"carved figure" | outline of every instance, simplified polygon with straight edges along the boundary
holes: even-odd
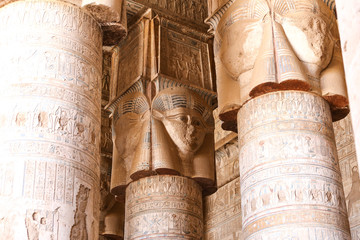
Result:
[[[235,123],[236,117],[235,113],[249,99],[269,92],[283,90],[299,90],[310,91],[322,96],[330,103],[334,121],[342,118],[348,114],[348,104],[336,18],[334,14],[322,0],[287,0],[283,1],[267,0],[236,0],[227,10],[222,17],[216,29],[214,49],[218,84],[218,93],[220,113],[220,117],[223,121]],[[234,130],[234,125],[226,128]]]
[[[79,191],[76,197],[76,204],[77,208],[74,217],[74,224],[71,229],[70,238],[72,240],[87,240],[88,238],[88,234],[86,224],[86,216],[87,216],[85,212],[87,206],[89,195],[89,191],[91,190],[83,185],[80,185]]]
[[[213,147],[213,127],[212,109],[197,93],[184,87],[174,87],[161,90],[155,97],[152,102],[152,115],[154,119],[152,127],[152,133],[155,137],[153,140],[153,159],[154,169],[159,173],[173,172],[190,177],[196,178],[206,184],[212,184],[213,180],[213,158],[206,149]]]
[[[348,211],[349,217],[353,216],[354,214],[354,210],[355,204],[360,198],[360,182],[358,168],[359,167],[355,166],[352,169],[352,184],[351,189],[349,193],[346,198],[347,201],[348,199]]]
[[[157,89],[157,93],[153,99],[150,107],[147,96],[143,93],[145,89],[143,83],[139,81],[120,97],[113,113],[113,140],[114,144],[111,187],[111,192],[116,195],[122,194],[127,184],[134,180],[155,174],[166,174],[187,176],[196,180],[206,188],[214,186],[214,152],[208,149],[214,149],[212,107],[205,101],[205,97],[185,86],[175,86],[162,89]]]
[[[124,96],[118,105],[114,113],[113,134],[113,139],[114,145],[111,187],[113,193],[118,195],[131,180],[131,179],[136,180],[145,174],[150,175],[150,156],[149,147],[150,141],[149,137],[150,129],[150,117],[148,100],[142,92],[137,91]]]

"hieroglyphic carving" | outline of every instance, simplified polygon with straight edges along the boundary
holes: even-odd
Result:
[[[127,37],[127,38],[120,42],[118,48],[120,49],[116,60],[114,61],[118,61],[118,77],[112,81],[116,81],[116,92],[115,96],[120,95],[139,79],[139,77],[143,74],[144,48],[145,43],[144,42],[144,31],[148,26],[143,21],[139,21],[141,22],[131,28]]]
[[[0,144],[2,153],[0,186],[1,204],[0,219],[14,216],[13,224],[9,228],[9,232],[14,232],[14,239],[38,238],[43,239],[61,239],[70,237],[71,226],[74,219],[73,212],[76,206],[75,199],[78,188],[81,184],[92,190],[88,200],[88,206],[85,214],[91,218],[94,225],[88,233],[89,239],[95,238],[98,230],[98,202],[100,124],[102,41],[101,29],[93,17],[75,5],[60,1],[39,0],[41,1],[17,1],[0,8],[0,31],[2,36],[0,46],[2,54],[0,61],[1,72],[0,81],[0,100],[9,104],[0,109]],[[56,222],[60,227],[49,228],[50,222]],[[55,213],[56,219],[49,217]]]
[[[205,34],[201,34],[193,30],[189,29],[185,32],[182,26],[165,19],[161,19],[160,38],[161,43],[160,52],[160,73],[173,78],[186,84],[189,84],[204,88],[208,90],[214,90],[213,77],[209,49],[210,45],[207,41]]]
[[[189,21],[189,23],[203,24],[204,21],[207,16],[207,6],[206,1],[202,0],[146,0],[138,0],[138,2],[147,6],[167,12],[171,17],[176,16],[180,17],[184,20]]]
[[[212,91],[215,91],[213,64],[211,57],[211,36],[201,32],[172,21],[161,16],[155,15],[152,11],[147,11],[138,22],[131,27],[128,35],[117,47],[113,49],[113,69],[115,69],[111,80],[111,97],[110,101],[114,100],[122,94],[132,85],[140,79],[155,80],[160,75],[169,77],[179,82]]]
[[[220,148],[216,150],[215,155],[216,172],[217,184],[218,188],[222,186],[236,178],[239,177],[239,156],[238,139],[236,138],[231,141],[227,143]]]
[[[30,209],[28,209],[26,214],[25,223],[27,230],[27,235],[29,240],[48,239],[53,239],[57,235],[59,226],[58,226],[56,221],[59,219],[57,208],[53,211],[47,211],[35,209],[36,210]]]
[[[335,15],[330,7],[320,0],[314,1],[281,1],[249,0],[245,1],[237,0],[225,12],[216,28],[214,48],[218,84],[217,82],[219,101],[220,117],[223,121],[235,123],[236,115],[234,114],[247,100],[268,92],[284,90],[301,90],[314,92],[324,97],[330,104],[334,120],[338,120],[346,116],[349,111],[339,39]],[[235,130],[231,126],[223,125],[229,129]]]
[[[155,176],[141,179],[136,182],[131,183],[126,190],[126,211],[125,234],[125,239],[141,239],[150,236],[153,238],[170,238],[193,239],[201,240],[203,232],[202,199],[200,186],[193,180],[178,176],[171,176],[165,175],[163,176]]]
[[[245,239],[261,239],[265,236],[271,236],[275,239],[279,239],[289,235],[285,225],[293,223],[291,236],[301,239],[312,239],[311,235],[302,232],[321,232],[323,238],[336,239],[350,239],[346,208],[331,121],[330,109],[327,103],[319,96],[304,92],[287,91],[267,94],[249,101],[240,109],[238,117],[240,156],[240,173],[243,226],[244,235]]]
[[[346,201],[352,239],[360,239],[360,211],[358,211],[360,202],[360,184],[357,160],[353,133],[352,128],[350,114],[346,118],[341,120],[334,123],[334,129],[337,149],[338,151],[339,162]]]
[[[231,240],[242,240],[241,229],[242,229],[241,212],[240,180],[241,179],[237,178],[218,189],[216,193],[212,194],[211,196],[207,196],[204,200],[204,218],[205,236],[204,236],[206,240],[222,240],[226,239]]]

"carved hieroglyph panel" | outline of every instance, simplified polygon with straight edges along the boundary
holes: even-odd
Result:
[[[184,20],[190,23],[203,25],[204,21],[207,16],[207,7],[206,0],[136,0],[140,3],[153,8],[161,10],[166,12],[173,17],[175,16],[180,17]]]
[[[118,61],[118,74],[117,79],[115,79],[117,85],[116,90],[116,96],[123,93],[126,90],[139,79],[139,77],[143,74],[144,60],[143,52],[144,42],[144,29],[148,27],[142,21],[130,29],[127,38],[120,42],[119,46],[118,59],[115,60]]]
[[[156,176],[144,178],[132,183],[127,187],[126,192],[125,232],[125,239],[131,240],[136,239],[185,239],[198,240],[202,239],[203,231],[203,217],[201,188],[196,182],[190,179],[178,176],[173,176],[166,175],[162,176]]]
[[[348,213],[349,220],[352,239],[360,239],[360,184],[359,173],[354,140],[352,128],[350,114],[346,118],[336,122],[333,124],[334,128],[336,143],[338,152],[339,162],[344,190]]]
[[[173,22],[162,19],[162,25],[160,29],[160,68],[159,72],[170,77],[174,78],[182,83],[204,88],[208,90],[214,91],[213,80],[209,51],[209,44],[198,39],[194,38],[195,37],[199,38],[200,33],[188,30],[187,35],[183,33],[185,31],[183,26],[173,23]],[[190,38],[189,34],[193,34],[194,36]]]
[[[98,235],[99,200],[100,118],[102,48],[101,29],[92,17],[75,5],[59,1],[45,1],[17,1],[0,9],[0,50],[2,54],[0,61],[0,99],[3,104],[0,110],[0,138],[1,154],[0,169],[1,173],[0,182],[1,219],[0,236],[4,236],[2,231],[13,231],[12,239],[95,239]]]
[[[238,141],[237,137],[220,148],[216,150],[215,154],[216,174],[217,182],[217,186],[218,188],[222,186],[236,178],[239,177],[239,154]]]
[[[205,240],[242,240],[241,229],[242,229],[241,210],[240,182],[241,179],[237,178],[223,186],[217,190],[217,192],[209,196],[204,199],[204,216]]]
[[[317,239],[313,236],[317,236],[323,239],[350,239],[350,234],[345,202],[333,131],[329,106],[321,97],[306,92],[284,91],[264,95],[247,102],[240,110],[238,116],[240,156],[240,173],[243,228],[245,239],[278,239],[288,238],[305,239]]]

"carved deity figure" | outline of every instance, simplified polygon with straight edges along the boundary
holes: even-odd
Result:
[[[79,191],[76,197],[76,211],[74,217],[74,224],[71,229],[70,238],[70,240],[86,240],[88,239],[88,235],[86,223],[86,219],[87,215],[85,211],[87,206],[89,195],[90,189],[84,186],[85,185],[80,185]]]
[[[354,216],[356,211],[356,209],[354,212],[354,210],[356,203],[360,198],[360,182],[358,168],[359,167],[355,166],[352,169],[352,184],[351,189],[346,199],[348,202],[348,213],[350,217]]]
[[[126,185],[143,177],[158,174],[165,174],[186,176],[196,180],[205,187],[212,187],[214,183],[214,152],[208,149],[214,149],[212,108],[199,93],[182,86],[170,87],[158,90],[150,105],[144,92],[138,81],[124,96],[120,97],[113,114],[113,138],[114,146],[111,185],[111,192],[116,195],[123,194]]]
[[[152,115],[154,119],[152,122],[152,146],[153,158],[152,160],[155,170],[160,173],[176,173],[197,179],[202,183],[211,185],[214,179],[213,172],[213,161],[214,157],[212,152],[207,150],[213,148],[213,126],[212,109],[198,94],[191,90],[184,87],[174,87],[161,90],[155,97],[152,102]]]
[[[236,112],[247,100],[268,92],[283,90],[297,90],[310,91],[322,96],[330,103],[334,120],[342,119],[348,112],[348,104],[336,18],[334,12],[321,0],[236,0],[225,12],[216,28],[214,50],[218,84],[218,94],[220,113],[220,118],[226,122],[236,121]]]
[[[149,175],[150,167],[150,128],[150,116],[148,100],[142,92],[134,92],[124,96],[118,104],[113,116],[113,144],[114,142],[111,188],[113,193],[118,195],[131,180],[136,180],[144,175]]]

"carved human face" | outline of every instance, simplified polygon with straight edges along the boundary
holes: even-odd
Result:
[[[218,25],[215,36],[215,52],[220,62],[230,75],[236,80],[241,74],[252,69],[259,54],[267,54],[272,50],[267,48],[269,40],[274,42],[270,47],[282,48],[284,41],[289,41],[291,46],[287,51],[291,51],[303,62],[315,64],[312,68],[306,69],[310,74],[316,76],[322,68],[326,67],[329,63],[333,46],[332,37],[337,34],[335,28],[331,26],[336,24],[334,15],[321,0],[315,1],[310,0],[280,1],[252,0],[239,0],[234,2],[224,15]],[[276,24],[284,30],[276,33],[272,33]],[[266,28],[273,28],[267,32]],[[274,40],[272,35],[276,35]],[[280,64],[286,64],[285,61]],[[274,64],[270,62],[267,64]]]
[[[195,152],[199,149],[203,142],[206,134],[206,128],[204,124],[200,115],[194,111],[184,108],[176,108],[166,112],[164,117],[162,121],[168,133],[172,140],[179,149],[180,151],[191,152]]]
[[[114,141],[120,157],[125,160],[126,164],[130,164],[133,155],[137,146],[138,146],[142,132],[145,131],[144,126],[144,122],[149,119],[149,107],[146,98],[143,94],[139,93],[135,93],[125,97],[119,106],[118,112],[120,113],[120,117],[116,119],[114,123],[115,141]]]

